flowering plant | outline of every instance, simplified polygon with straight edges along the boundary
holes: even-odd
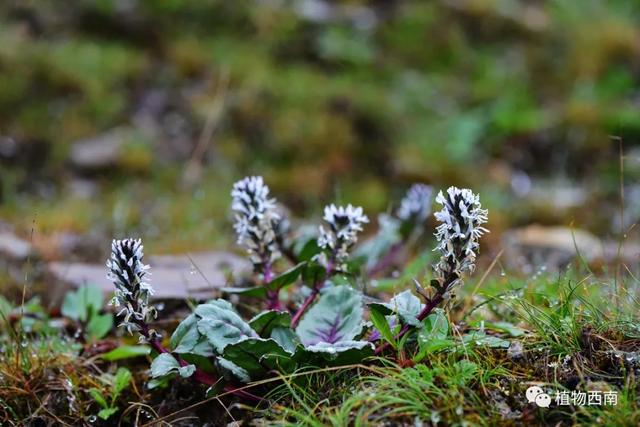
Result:
[[[217,390],[222,387],[244,399],[259,399],[254,395],[238,388],[239,384],[294,371],[300,367],[357,363],[375,354],[382,355],[417,333],[422,341],[426,330],[446,335],[449,328],[435,309],[451,298],[454,290],[462,281],[464,273],[473,273],[480,238],[487,230],[482,226],[487,220],[487,211],[481,208],[479,197],[469,190],[452,187],[435,199],[443,208],[434,215],[439,224],[435,234],[439,259],[433,267],[433,277],[426,289],[416,281],[417,296],[406,290],[386,303],[377,301],[365,306],[363,293],[355,285],[362,271],[373,276],[384,269],[366,268],[360,260],[368,254],[381,262],[400,245],[406,244],[410,236],[419,235],[430,212],[432,188],[422,184],[413,185],[393,215],[381,216],[382,230],[393,230],[393,240],[382,231],[354,251],[361,234],[369,220],[361,207],[327,205],[317,235],[290,239],[287,233],[287,222],[261,177],[249,177],[235,183],[231,194],[238,244],[245,248],[256,273],[255,286],[224,288],[225,293],[265,300],[265,310],[246,321],[228,300],[218,299],[201,303],[178,326],[171,336],[168,349],[162,345],[160,336],[151,326],[158,313],[150,302],[153,289],[150,283],[150,267],[143,262],[143,247],[140,239],[113,240],[111,257],[107,264],[109,276],[117,289],[112,303],[121,308],[117,315],[123,318],[121,325],[131,333],[136,332],[159,353],[151,365],[152,385],[157,386],[177,376],[192,378]],[[285,297],[287,288],[296,283],[302,285],[290,300]],[[372,322],[364,322],[366,310]],[[287,263],[292,264],[288,270],[281,267]]]

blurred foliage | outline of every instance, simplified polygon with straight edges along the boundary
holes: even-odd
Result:
[[[277,196],[299,213],[316,212],[329,199],[362,204],[368,210],[384,210],[396,194],[412,181],[423,181],[442,187],[450,184],[469,185],[485,193],[489,207],[509,208],[515,200],[511,190],[514,174],[526,174],[531,180],[556,178],[587,185],[599,196],[615,198],[618,182],[618,145],[609,135],[621,135],[630,148],[639,137],[640,8],[634,0],[529,1],[507,0],[368,1],[276,0],[203,1],[79,0],[73,6],[52,0],[3,2],[0,15],[0,216],[28,228],[35,214],[44,232],[61,229],[83,231],[102,223],[108,233],[143,232],[162,249],[178,249],[192,244],[205,246],[219,239],[220,226],[211,223],[226,213],[230,183],[244,174],[263,174]],[[72,183],[86,177],[68,166],[72,144],[123,126],[134,129],[116,166],[89,177],[97,186],[96,193],[81,198]],[[184,172],[200,140],[204,140],[203,171],[195,185],[185,187]],[[497,227],[531,219],[515,207],[510,218],[492,217]],[[578,220],[590,221],[589,214],[576,213]],[[220,102],[223,106],[218,120],[213,112]],[[205,129],[212,122],[211,143]]]

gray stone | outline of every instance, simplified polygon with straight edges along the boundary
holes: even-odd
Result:
[[[604,260],[604,246],[599,239],[587,231],[560,226],[550,226],[531,225],[523,228],[511,230],[505,233],[503,240],[505,248],[505,261],[511,268],[515,268],[527,274],[533,273],[537,269],[542,267],[552,271],[556,271],[564,267],[578,256],[582,257],[587,263]]]
[[[32,245],[27,241],[20,238],[8,231],[0,231],[0,257],[11,263],[21,263],[26,261],[33,253]]]
[[[123,144],[127,134],[126,130],[118,128],[97,137],[77,142],[72,145],[69,160],[74,167],[80,170],[88,172],[102,170],[116,165],[120,157]]]
[[[51,236],[54,243],[55,256],[51,256],[49,259],[73,261],[85,261],[85,262],[98,260],[103,257],[104,243],[104,236],[95,229],[87,234],[78,234],[71,232],[60,232],[56,233]]]
[[[213,298],[215,289],[231,285],[227,281],[227,272],[232,273],[237,276],[249,272],[251,268],[250,263],[243,258],[229,253],[221,252],[205,252],[188,255],[172,255],[150,256],[146,259],[151,267],[151,275],[150,280],[155,292],[153,298],[157,300],[196,298],[196,299]],[[113,292],[113,285],[106,277],[107,271],[104,264],[53,262],[48,265],[48,271],[52,277],[54,285],[50,290],[49,299],[58,303],[69,288],[76,288],[85,284],[93,284],[99,286],[108,295]]]

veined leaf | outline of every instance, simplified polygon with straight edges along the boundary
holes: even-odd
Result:
[[[205,336],[208,340],[215,348],[218,353],[222,354],[226,346],[237,342],[244,338],[253,337],[257,337],[256,332],[234,311],[219,303],[209,303],[200,305],[196,308],[195,313],[200,319],[197,322],[197,328],[200,333]]]
[[[168,353],[162,353],[153,360],[151,366],[151,373],[153,378],[163,377],[172,373],[176,373],[185,378],[191,376],[195,371],[195,365],[190,364],[185,366],[180,366],[179,362],[175,358],[175,357]]]
[[[272,370],[276,370],[282,372],[291,372],[295,367],[295,363],[292,358],[292,354],[289,353],[283,348],[273,339],[253,338],[248,338],[225,347],[223,357],[228,360],[247,371],[251,378],[258,377]]]
[[[288,352],[294,354],[297,348],[300,343],[298,337],[293,330],[288,327],[275,327],[271,332],[270,338],[274,339],[278,344]]]
[[[197,321],[198,319],[195,314],[190,314],[180,323],[171,336],[170,341],[170,345],[174,352],[179,353],[191,353],[201,337],[197,327]]]
[[[151,373],[153,378],[161,377],[178,370],[180,366],[178,362],[171,354],[167,353],[161,353],[152,361],[151,368]]]
[[[243,368],[228,360],[221,357],[217,357],[216,360],[216,365],[219,371],[224,375],[225,379],[230,380],[233,378],[235,378],[242,382],[246,383],[250,382],[251,379],[248,372]]]
[[[373,310],[374,306],[381,314],[398,314],[403,322],[412,326],[420,326],[420,321],[416,318],[424,306],[416,296],[411,291],[407,290],[391,298],[390,303],[371,303],[370,306]]]
[[[362,331],[363,319],[362,296],[348,286],[339,286],[330,289],[323,293],[319,301],[306,313],[297,327],[296,332],[305,346],[314,345],[320,343],[334,344],[343,341],[351,341]]]

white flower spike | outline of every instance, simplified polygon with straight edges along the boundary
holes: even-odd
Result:
[[[358,233],[363,230],[363,225],[369,222],[368,216],[364,215],[362,207],[355,207],[350,204],[346,207],[338,207],[332,204],[325,207],[323,220],[328,224],[329,228],[319,227],[320,235],[318,239],[318,245],[332,256],[335,261],[339,263],[338,268],[342,267],[342,265],[349,257],[349,250],[357,241]]]
[[[432,187],[424,184],[413,184],[407,192],[405,196],[401,201],[400,207],[396,210],[396,215],[400,220],[417,224],[423,223],[431,212]]]
[[[106,263],[108,270],[107,278],[113,282],[116,288],[115,295],[111,301],[112,305],[123,308],[116,314],[125,318],[120,325],[125,327],[130,333],[135,330],[140,330],[141,324],[145,324],[156,317],[156,309],[149,305],[149,296],[155,292],[147,280],[150,275],[149,266],[143,263],[143,246],[140,239],[112,240],[110,259]]]
[[[441,223],[436,229],[435,235],[439,243],[435,250],[439,250],[441,254],[441,259],[435,267],[436,278],[442,283],[455,278],[449,285],[449,288],[458,283],[462,273],[467,272],[472,273],[475,268],[476,253],[479,248],[478,239],[489,230],[481,226],[488,220],[488,210],[482,209],[478,196],[468,189],[460,189],[456,187],[450,187],[444,195],[441,191],[436,198],[436,202],[442,205],[442,210],[435,213],[435,218]]]
[[[245,177],[234,184],[231,194],[232,198],[232,209],[236,214],[234,228],[237,234],[237,243],[245,247],[256,270],[260,270],[266,266],[271,264],[281,256],[277,240],[277,232],[281,219],[276,208],[276,202],[274,198],[269,198],[269,189],[260,176]]]

